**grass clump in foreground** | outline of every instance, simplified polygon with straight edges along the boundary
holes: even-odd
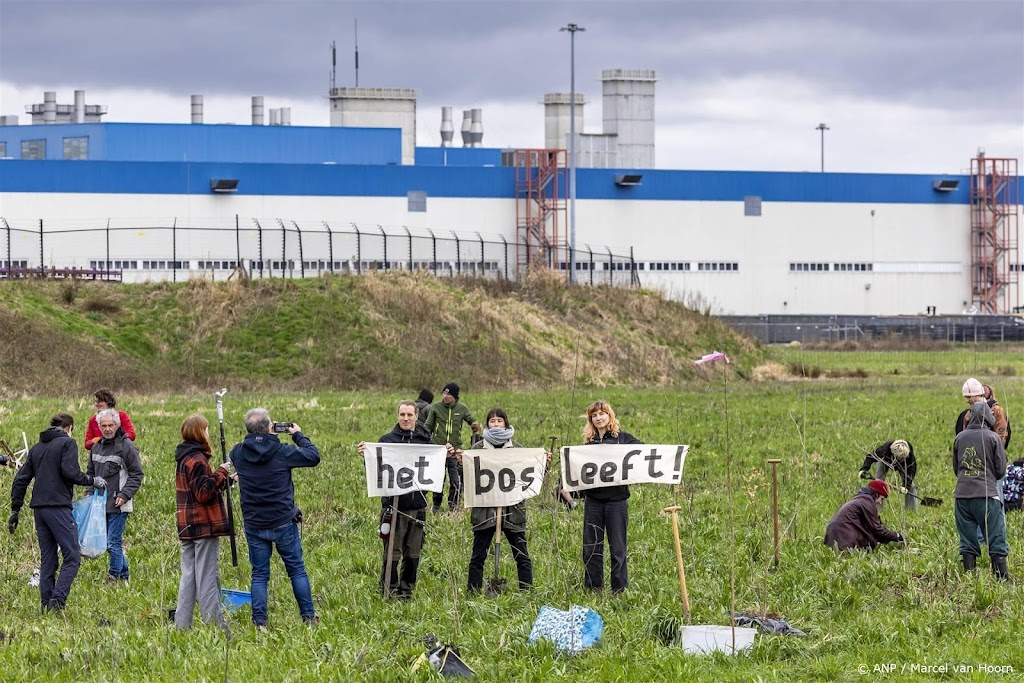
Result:
[[[409,675],[409,663],[424,650],[418,639],[430,633],[457,644],[482,681],[580,680],[860,681],[859,665],[1008,665],[1024,671],[1016,626],[1024,620],[1019,514],[1009,516],[1011,584],[995,583],[983,558],[974,577],[960,572],[949,459],[953,415],[961,403],[947,381],[892,379],[806,383],[695,382],[676,391],[615,389],[543,392],[465,393],[464,399],[478,415],[497,404],[507,409],[523,445],[537,446],[556,433],[564,444],[578,443],[583,407],[597,396],[612,401],[624,428],[651,443],[689,443],[683,486],[634,486],[630,507],[629,550],[630,587],[623,596],[591,595],[582,586],[581,541],[582,509],[570,514],[540,498],[529,501],[528,540],[537,578],[532,593],[507,592],[496,598],[466,597],[465,581],[472,536],[467,517],[430,516],[418,584],[412,601],[384,603],[376,594],[381,551],[377,530],[379,502],[366,497],[363,470],[354,446],[390,430],[399,393],[227,394],[228,446],[242,437],[242,413],[254,404],[267,405],[275,419],[298,421],[325,455],[319,469],[295,471],[296,493],[306,519],[302,529],[307,565],[322,624],[312,630],[301,625],[282,564],[273,560],[269,633],[254,632],[245,611],[231,615],[231,641],[210,626],[179,634],[165,621],[166,609],[174,606],[179,575],[174,520],[173,451],[181,418],[196,409],[215,422],[212,396],[125,396],[118,404],[132,414],[147,475],[125,533],[132,585],[104,586],[105,558],[84,562],[64,616],[39,616],[37,589],[25,585],[38,557],[30,517],[1,546],[0,577],[6,593],[0,629],[12,637],[0,645],[0,667],[6,680],[435,680],[430,672]],[[911,539],[910,548],[839,557],[820,543],[827,519],[860,487],[856,474],[865,450],[894,436],[910,439],[919,459],[918,493],[946,499],[944,506],[906,513],[893,497],[883,512],[883,521]],[[695,623],[729,623],[730,498],[733,506],[737,608],[780,616],[809,634],[806,638],[759,636],[749,656],[690,657],[660,641],[665,626],[682,617],[669,521],[657,514],[665,505],[680,504],[682,544]],[[559,656],[549,645],[525,645],[533,620],[543,604],[591,606],[605,619],[602,644],[576,657]],[[35,433],[53,412],[70,409],[81,422],[91,409],[86,401],[28,399],[0,411],[0,434]],[[770,470],[764,461],[779,456],[782,556],[779,570],[773,570]],[[227,541],[222,544],[222,585],[248,591],[247,551],[240,536],[240,569],[230,567]],[[1023,392],[1018,382],[1001,381],[999,396],[1012,416]],[[502,573],[514,585],[514,565],[505,546]],[[907,669],[900,678],[931,679]],[[733,488],[726,486],[730,458]]]

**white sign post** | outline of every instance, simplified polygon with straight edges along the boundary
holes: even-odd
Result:
[[[561,472],[563,489],[572,492],[602,487],[645,483],[666,484],[677,484],[681,482],[684,462],[689,445],[602,444],[565,447],[561,449]]]
[[[445,463],[447,451],[444,445],[377,443],[366,443],[364,460],[368,497],[396,496],[416,491],[442,492],[444,483]]]
[[[464,507],[509,507],[539,494],[546,470],[546,456],[543,448],[506,448],[500,449],[476,449],[463,451],[463,475],[465,486]]]

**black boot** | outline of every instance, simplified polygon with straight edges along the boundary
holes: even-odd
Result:
[[[969,553],[965,553],[961,555],[964,570],[968,572],[974,571],[976,566],[976,562],[977,556]]]
[[[1008,582],[1009,578],[1006,556],[991,556],[991,560],[994,576],[999,580]]]

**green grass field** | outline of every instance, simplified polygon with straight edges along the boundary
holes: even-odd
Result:
[[[483,681],[673,681],[1020,680],[1024,665],[1018,630],[1024,620],[1020,512],[1008,516],[1011,584],[994,582],[985,557],[972,577],[960,571],[949,456],[962,379],[909,379],[898,375],[857,380],[763,383],[698,381],[674,390],[630,389],[464,394],[463,399],[479,417],[496,404],[506,408],[523,444],[537,447],[556,434],[564,444],[579,443],[583,409],[594,398],[607,398],[618,411],[623,428],[650,443],[689,443],[683,487],[634,486],[629,531],[630,588],[623,596],[589,594],[583,587],[581,555],[582,511],[557,510],[548,498],[530,500],[528,538],[537,581],[531,593],[508,592],[496,598],[466,596],[465,581],[472,535],[467,517],[430,516],[416,596],[409,603],[385,602],[375,593],[382,551],[377,532],[379,502],[366,498],[363,470],[354,447],[391,429],[399,394],[357,393],[227,395],[228,446],[241,438],[244,409],[266,405],[275,419],[297,421],[323,452],[321,467],[295,472],[296,494],[307,519],[302,530],[308,569],[322,622],[316,629],[302,626],[281,561],[272,561],[269,633],[254,632],[245,610],[231,615],[232,639],[199,622],[191,633],[175,632],[164,616],[175,603],[180,561],[174,521],[173,452],[182,418],[195,410],[216,421],[212,395],[126,396],[118,403],[135,421],[147,475],[125,535],[132,575],[130,586],[105,586],[106,557],[84,561],[64,615],[39,615],[37,590],[26,583],[38,558],[31,516],[25,511],[20,529],[0,543],[0,580],[4,593],[0,624],[0,678],[13,681],[160,680],[304,681],[323,680],[433,680],[436,673],[408,673],[429,632],[457,645]],[[865,451],[888,438],[906,438],[914,444],[919,462],[918,493],[945,499],[945,505],[906,514],[898,504],[887,504],[882,521],[909,537],[910,547],[839,557],[821,544],[824,527],[834,511],[860,487],[857,472]],[[806,638],[759,635],[750,655],[694,657],[661,643],[658,634],[682,616],[670,524],[658,511],[671,504],[681,504],[682,547],[695,624],[728,624],[731,564],[734,560],[736,609],[775,614],[808,633]],[[574,657],[560,656],[550,645],[526,645],[532,622],[544,604],[566,609],[572,603],[594,608],[605,620],[601,645]],[[26,399],[0,406],[0,435],[20,443],[22,429],[33,439],[53,412],[70,410],[83,425],[92,405],[85,401]],[[780,458],[781,566],[773,570],[769,458]],[[248,591],[248,562],[240,536],[240,568],[231,568],[227,542],[222,543],[222,585]],[[1024,396],[1024,382],[996,378],[997,393],[1012,419]],[[920,673],[921,666],[974,666],[973,673]],[[512,585],[515,568],[505,546],[502,571]],[[1016,437],[1010,456],[1021,457],[1024,438]],[[1008,676],[980,667],[1014,667]],[[3,471],[0,480],[9,488],[12,474]]]

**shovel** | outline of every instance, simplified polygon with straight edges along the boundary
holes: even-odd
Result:
[[[506,589],[506,580],[499,577],[500,557],[500,541],[502,529],[502,517],[503,507],[496,507],[496,527],[494,543],[494,576],[488,580],[485,593],[489,597],[495,597]]]
[[[905,487],[900,486],[895,488],[902,494],[907,495],[920,501],[923,506],[936,507],[943,505],[943,499],[931,497],[922,497],[909,493]]]

